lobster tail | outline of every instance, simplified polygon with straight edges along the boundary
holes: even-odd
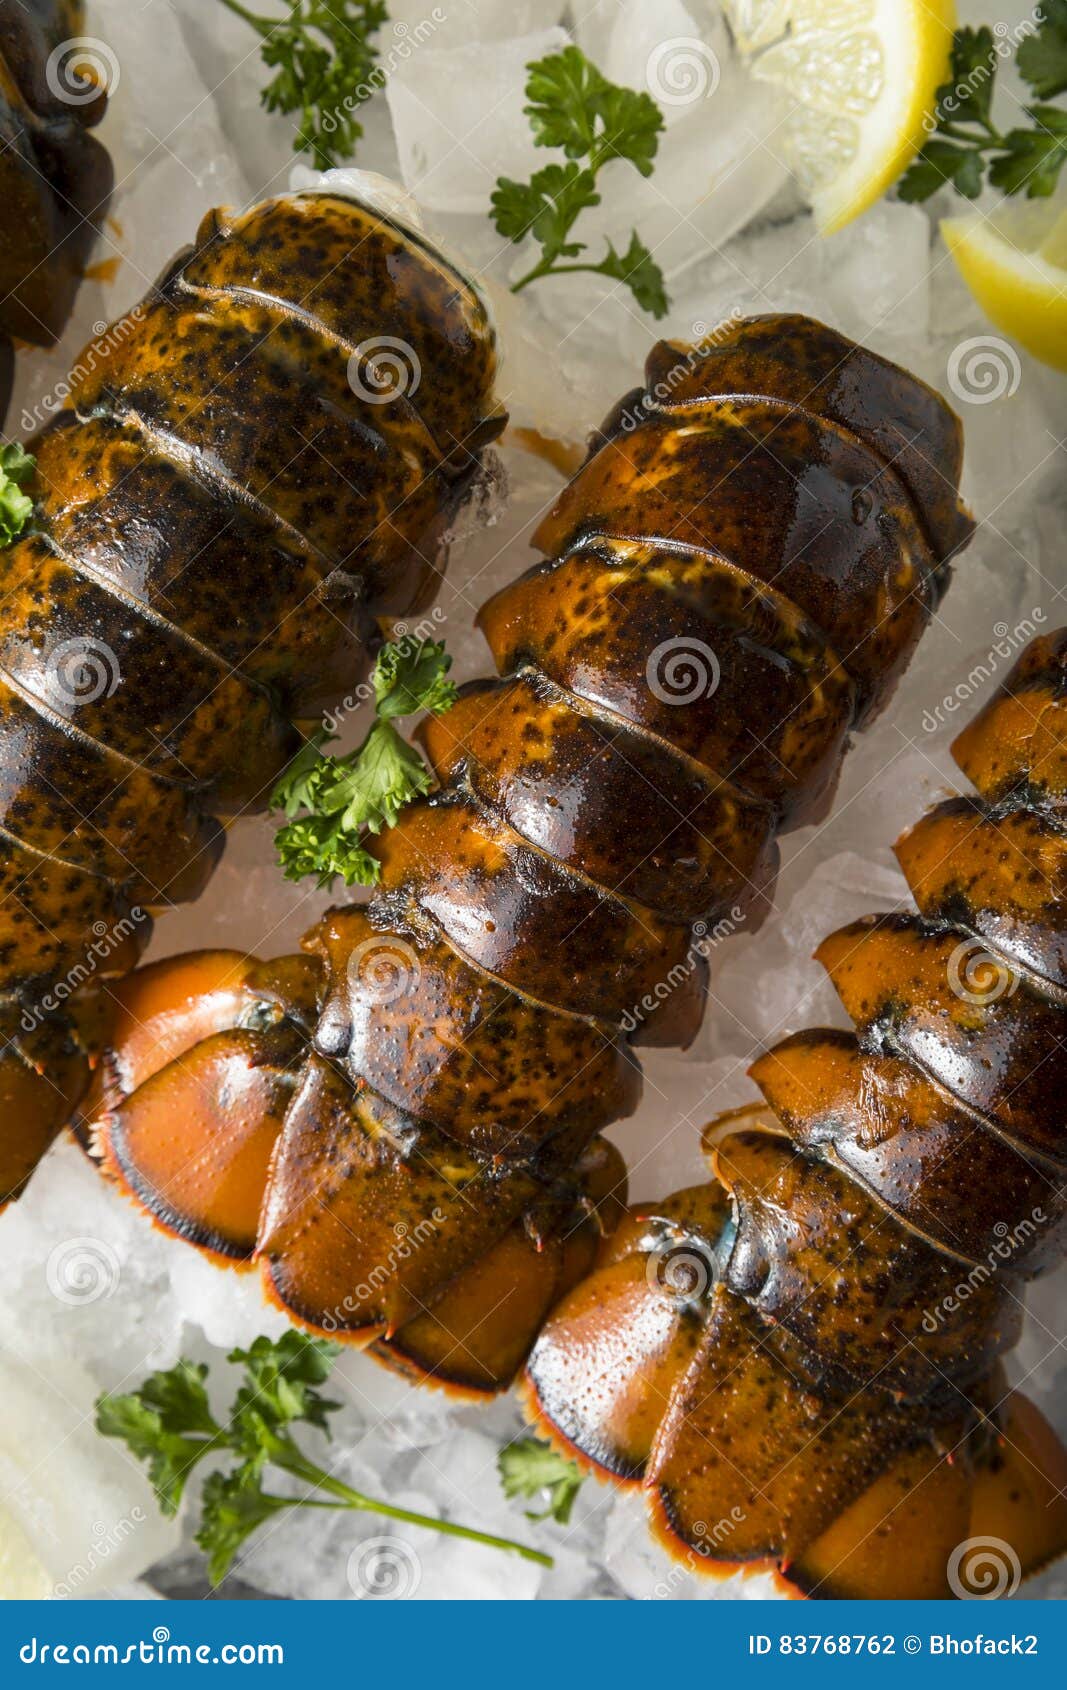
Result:
[[[1067,1054],[1063,962],[1067,857],[1067,630],[1032,642],[1006,683],[953,748],[978,793],[938,804],[896,847],[919,913],[873,916],[834,933],[817,952],[857,1030],[810,1030],[782,1040],[750,1070],[767,1103],[713,1122],[706,1138],[715,1182],[632,1215],[607,1248],[596,1273],[559,1308],[536,1344],[528,1369],[537,1414],[598,1468],[646,1486],[658,1532],[694,1565],[770,1563],[818,1595],[951,1595],[951,1554],[968,1536],[999,1535],[1022,1572],[1067,1549],[1066,1456],[1031,1405],[1008,1395],[998,1363],[1019,1336],[1024,1281],[1062,1259],[1065,1239],[1067,1150],[1060,1105]]]
[[[149,296],[80,358],[70,407],[35,442],[40,490],[37,529],[7,551],[0,631],[0,864],[5,895],[0,929],[0,993],[16,1017],[131,968],[149,930],[142,912],[196,897],[223,847],[219,819],[260,805],[300,741],[293,723],[334,702],[360,678],[379,617],[406,614],[424,605],[446,556],[447,529],[479,466],[479,451],[504,425],[492,396],[494,340],[483,306],[471,287],[417,236],[344,197],[315,193],[270,200],[237,217],[213,211]],[[44,1086],[28,1113],[27,1143],[58,1123]],[[25,1157],[0,1168],[0,1197],[19,1186]],[[94,1051],[68,1017],[83,1078]]]
[[[620,406],[537,534],[550,556],[485,604],[479,617],[500,676],[468,685],[451,711],[423,724],[423,744],[440,786],[379,837],[380,885],[367,906],[332,911],[304,943],[322,966],[314,1046],[284,1119],[263,1192],[256,1251],[273,1293],[301,1322],[375,1344],[377,1352],[459,1387],[487,1390],[506,1385],[553,1298],[568,1286],[611,1218],[611,1155],[595,1135],[636,1107],[641,1083],[633,1043],[687,1044],[700,1024],[706,976],[701,924],[760,905],[775,875],[777,834],[827,803],[852,729],[883,701],[945,586],[949,552],[968,535],[969,519],[943,486],[959,472],[959,424],[931,391],[816,323],[780,317],[737,326],[725,349],[657,347],[645,391]],[[95,1110],[95,1131],[109,1163],[157,1217],[167,1220],[167,1185],[149,1174],[141,1149],[142,1086]],[[423,1223],[417,1246],[398,1253],[389,1228]],[[908,483],[893,466],[902,431],[913,444]],[[167,1082],[180,1121],[183,1077],[172,1065]],[[187,1132],[185,1157],[199,1156],[200,1134]]]
[[[87,131],[102,118],[107,100],[106,66],[90,64],[78,49],[84,23],[82,0],[23,0],[0,8],[0,195],[5,213],[0,237],[0,334],[47,346],[62,332],[111,192],[113,176],[109,155]]]

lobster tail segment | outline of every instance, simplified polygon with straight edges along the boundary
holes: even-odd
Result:
[[[643,394],[618,411],[538,532],[547,557],[488,601],[479,617],[499,673],[463,688],[457,705],[421,729],[437,788],[376,839],[381,881],[367,905],[331,911],[304,943],[322,969],[312,1041],[269,1164],[255,1249],[272,1294],[303,1323],[369,1343],[397,1364],[468,1389],[505,1386],[551,1303],[590,1262],[622,1172],[597,1135],[636,1107],[642,1085],[635,1044],[687,1045],[702,1020],[708,971],[702,939],[710,922],[735,925],[764,904],[775,877],[778,835],[827,804],[851,733],[885,698],[943,591],[950,551],[970,530],[958,501],[959,425],[934,394],[820,325],[785,317],[736,326],[730,361],[705,348],[655,350]],[[99,1129],[126,1184],[165,1222],[168,1192],[131,1133],[143,1085]],[[689,385],[662,397],[671,360]]]
[[[1033,642],[997,694],[953,749],[979,791],[936,806],[896,847],[920,913],[873,916],[832,934],[817,952],[857,1030],[809,1030],[784,1039],[750,1070],[766,1101],[713,1122],[706,1139],[715,1183],[634,1213],[606,1246],[596,1272],[561,1304],[536,1343],[527,1374],[535,1414],[601,1471],[645,1485],[658,1533],[696,1568],[767,1565],[798,1588],[822,1595],[962,1595],[955,1549],[973,1536],[998,1535],[1018,1575],[1067,1550],[1067,1455],[1031,1405],[1008,1392],[1000,1365],[1020,1334],[1024,1282],[1061,1260],[1067,1235],[1067,1135],[1059,1102],[1067,1075],[1067,1004],[1062,973],[1067,850],[1067,630]]]

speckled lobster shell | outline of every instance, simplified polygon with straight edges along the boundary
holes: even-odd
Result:
[[[221,819],[260,806],[299,742],[293,719],[314,715],[347,693],[363,672],[379,618],[408,614],[426,603],[446,562],[448,529],[505,417],[494,401],[495,339],[479,296],[422,238],[348,198],[315,192],[269,200],[238,216],[212,211],[145,300],[80,355],[69,406],[36,440],[37,528],[3,554],[0,655],[0,1195],[16,1192],[85,1083],[94,1042],[95,986],[132,966],[151,929],[145,913],[197,896],[222,851]],[[384,347],[404,362],[393,383],[375,362]]]
[[[1025,1280],[1061,1261],[1067,1236],[1067,1139],[1062,1102],[1067,1070],[1067,630],[1034,639],[1002,687],[953,748],[978,792],[940,802],[896,846],[919,910],[872,916],[833,933],[816,952],[856,1029],[799,1031],[761,1056],[750,1071],[767,1102],[713,1122],[706,1135],[715,1182],[633,1210],[603,1250],[596,1272],[561,1304],[540,1335],[527,1370],[533,1410],[548,1430],[601,1472],[645,1487],[659,1536],[697,1567],[771,1566],[794,1586],[824,1596],[937,1597],[969,1593],[956,1549],[969,1541],[987,1546],[1006,1582],[1067,1550],[1067,1454],[1032,1404],[1008,1392],[998,1363],[1018,1340]]]
[[[956,494],[961,449],[958,422],[930,389],[813,321],[782,316],[731,325],[706,348],[656,347],[645,388],[617,408],[535,535],[547,557],[485,604],[479,618],[500,675],[463,688],[457,705],[421,730],[438,788],[377,841],[382,881],[368,904],[333,910],[304,943],[317,968],[315,1014],[273,1006],[292,1042],[276,1052],[270,1109],[226,1110],[242,1071],[266,1085],[262,1034],[240,1028],[267,1011],[246,980],[237,1010],[221,982],[253,966],[231,955],[194,957],[129,982],[113,1037],[114,1058],[86,1114],[108,1166],[167,1227],[233,1261],[259,1260],[272,1295],[308,1326],[367,1342],[396,1364],[461,1389],[488,1392],[508,1382],[552,1302],[591,1261],[624,1183],[618,1158],[597,1134],[634,1109],[641,1089],[636,1043],[687,1044],[703,1015],[707,927],[759,907],[774,879],[777,835],[828,804],[851,731],[884,702],[946,585],[950,556],[971,531]],[[258,1171],[237,1193],[235,1164]]]
[[[84,34],[84,7],[79,0],[2,0],[0,7],[0,233],[0,334],[48,346],[64,327],[112,189],[112,167],[106,151],[88,131],[104,115],[107,89],[82,88],[60,51],[61,45]],[[0,418],[6,408],[7,388],[0,395]]]

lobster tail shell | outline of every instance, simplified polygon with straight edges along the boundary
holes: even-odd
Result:
[[[0,997],[15,1022],[57,1016],[37,1087],[26,1081],[23,1042],[13,1035],[0,1057],[0,1086],[27,1103],[25,1142],[39,1148],[0,1161],[0,1199],[17,1191],[36,1154],[84,1088],[94,1049],[63,1006],[131,968],[150,931],[145,912],[197,896],[223,848],[219,817],[259,807],[300,741],[293,722],[342,696],[363,673],[378,618],[410,613],[425,603],[447,558],[447,529],[479,468],[479,452],[505,421],[493,398],[495,342],[480,298],[421,238],[345,197],[312,193],[270,200],[237,217],[213,211],[150,295],[79,359],[70,407],[35,441],[40,491],[37,529],[7,551],[0,623]],[[73,1040],[75,1070],[58,1098],[47,1073]]]
[[[703,1016],[707,966],[700,942],[707,923],[759,911],[775,878],[778,834],[827,803],[852,729],[883,701],[921,634],[970,521],[939,479],[959,475],[959,424],[931,391],[816,323],[781,317],[738,326],[725,352],[661,347],[651,355],[648,391],[617,411],[537,534],[550,556],[488,601],[479,618],[500,675],[466,686],[453,710],[424,724],[421,737],[439,788],[377,839],[381,883],[367,906],[331,911],[304,943],[322,967],[313,1056],[303,1062],[265,1182],[255,1249],[272,1294],[303,1323],[366,1343],[395,1364],[469,1391],[506,1385],[551,1302],[575,1280],[613,1219],[622,1170],[596,1134],[634,1109],[641,1090],[634,1043],[687,1044]],[[95,1110],[93,1127],[110,1167],[168,1225],[168,1186],[145,1152],[145,1086]],[[908,461],[915,491],[890,462],[899,429],[922,444]],[[684,372],[682,396],[658,397],[670,361]],[[166,1070],[176,1121],[185,1116],[182,1072]],[[188,1159],[198,1159],[202,1129],[174,1127]],[[210,1244],[201,1204],[181,1226]],[[923,453],[939,472],[924,482]]]
[[[112,189],[113,171],[106,151],[87,131],[104,116],[107,88],[79,78],[77,53],[68,59],[63,44],[73,47],[84,28],[84,9],[79,0],[24,0],[0,7],[0,196],[5,210],[0,237],[0,335],[49,346],[63,330]]]
[[[949,1563],[964,1539],[1003,1531],[1018,1574],[1067,1549],[1066,1455],[1030,1404],[1008,1397],[998,1365],[1019,1336],[1025,1280],[1061,1261],[1067,1234],[1067,1142],[1060,1105],[1067,1038],[1063,965],[1067,855],[1067,630],[1032,641],[1006,682],[953,748],[978,793],[938,804],[896,846],[920,913],[873,916],[833,933],[818,950],[856,1032],[815,1029],[792,1035],[761,1056],[750,1070],[767,1103],[716,1121],[706,1135],[715,1182],[631,1216],[589,1280],[564,1301],[541,1335],[528,1367],[536,1414],[599,1469],[645,1485],[659,1534],[694,1565],[770,1563],[800,1587],[824,1595],[961,1595]],[[707,1521],[726,1521],[721,1535],[709,1540]]]

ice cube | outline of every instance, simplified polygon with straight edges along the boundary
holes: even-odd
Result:
[[[9,1554],[20,1542],[29,1548],[25,1575],[40,1584],[39,1564],[54,1596],[81,1598],[139,1573],[177,1542],[177,1526],[162,1517],[145,1473],[122,1446],[99,1436],[94,1427],[94,1405],[100,1382],[70,1356],[44,1370],[0,1348],[0,1381],[5,1408],[0,1427],[0,1486],[6,1511],[15,1523],[15,1537],[0,1554]]]
[[[500,42],[467,45],[414,55],[388,79],[386,93],[395,132],[403,181],[423,205],[443,211],[487,213],[496,178],[502,174],[523,180],[548,159],[535,148],[529,122],[523,111],[526,64],[565,47],[569,38],[563,29],[554,26]]]

